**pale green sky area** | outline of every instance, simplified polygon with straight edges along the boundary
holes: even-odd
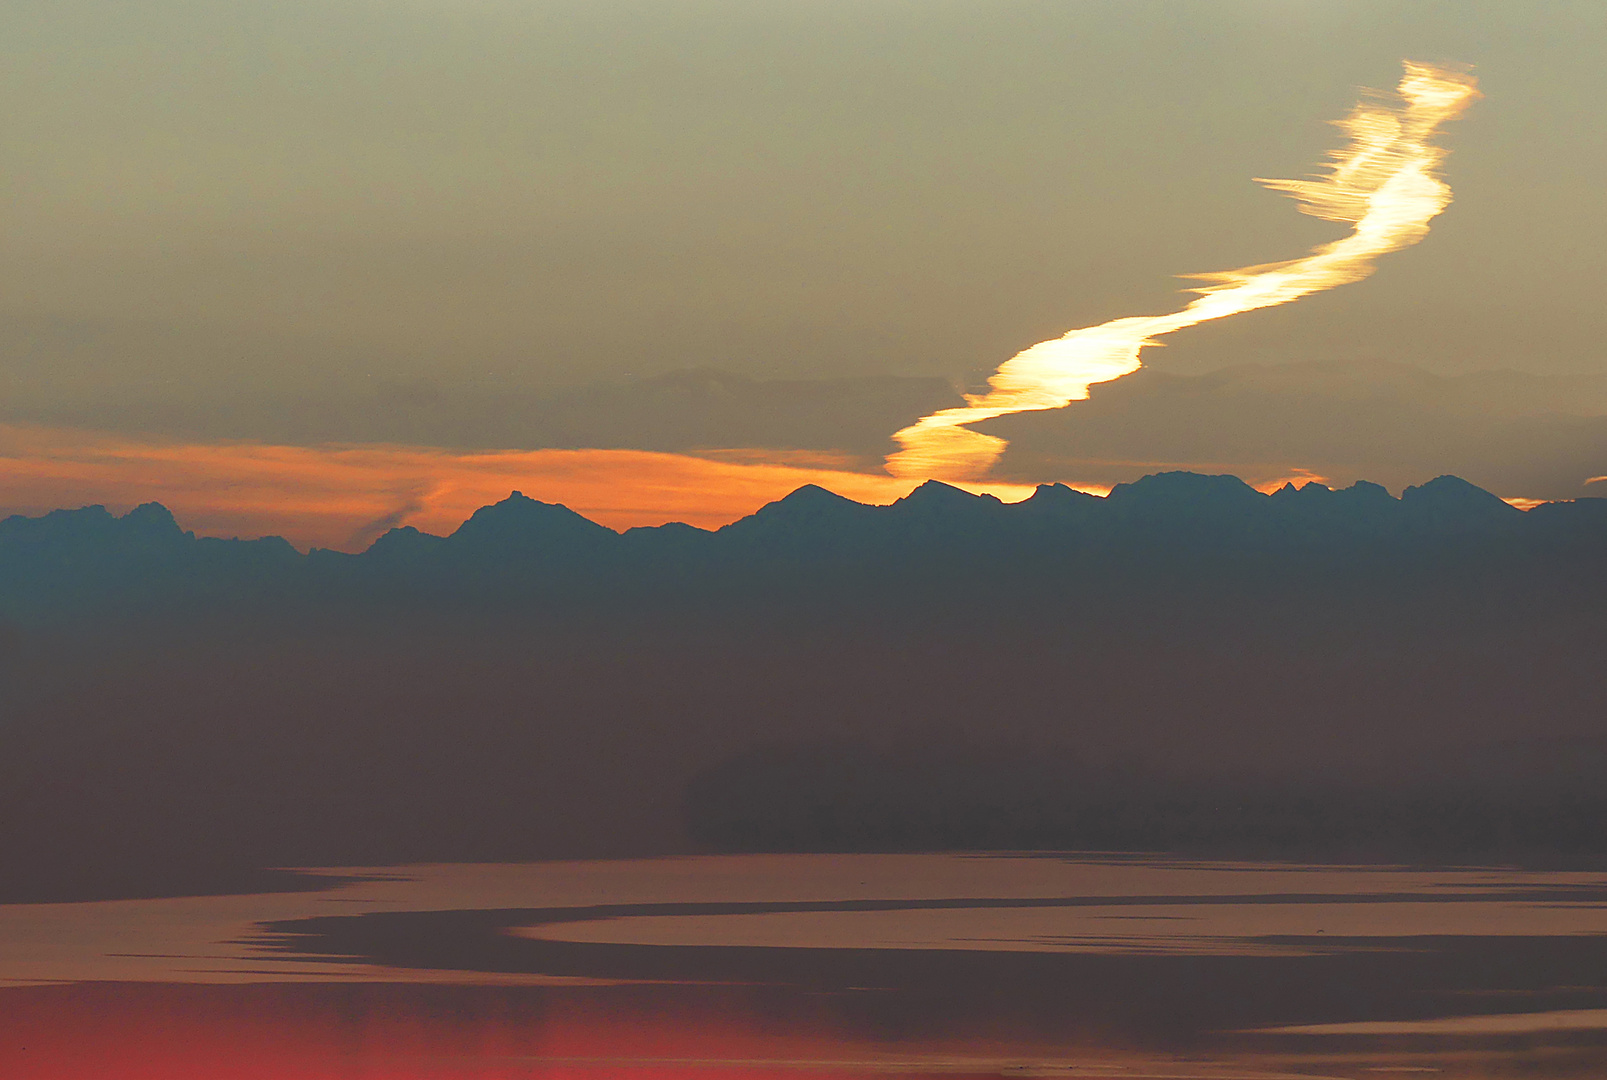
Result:
[[[1448,132],[1454,205],[1421,246],[1387,258],[1374,278],[1298,304],[1188,331],[1149,355],[1153,366],[1187,374],[1245,361],[1388,360],[1450,374],[1494,367],[1544,373],[1607,371],[1607,198],[1607,4],[1271,0],[980,2],[933,0],[681,0],[646,3],[503,0],[7,0],[0,12],[0,403],[7,418],[111,417],[130,400],[286,400],[390,381],[533,388],[708,365],[751,376],[977,375],[1030,343],[1081,325],[1178,306],[1176,274],[1291,257],[1339,232],[1250,180],[1303,174],[1323,156],[1360,85],[1393,86],[1403,57],[1473,63],[1487,97]]]

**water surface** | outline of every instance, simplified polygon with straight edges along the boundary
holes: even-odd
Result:
[[[1042,1075],[1153,1077],[1599,1076],[1607,1074],[1607,873],[1487,867],[1422,868],[1210,862],[1111,854],[738,856],[562,863],[328,869],[329,887],[309,892],[0,907],[0,1075],[8,1077],[365,1077]]]

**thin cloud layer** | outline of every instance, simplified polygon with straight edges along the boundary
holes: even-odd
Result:
[[[437,534],[451,532],[478,508],[518,490],[543,501],[560,503],[616,530],[679,521],[709,529],[727,524],[809,483],[859,501],[886,504],[908,493],[917,482],[835,468],[830,458],[748,451],[706,457],[627,450],[560,450],[461,452],[408,446],[295,446],[242,443],[217,444],[141,441],[108,434],[27,426],[0,426],[0,509],[34,514],[58,507],[102,504],[119,511],[150,500],[164,503],[188,527],[202,534],[225,536],[282,535],[298,546],[359,550],[388,528],[406,524]],[[1002,483],[971,486],[1009,501],[1029,496],[1033,486]]]
[[[915,483],[874,472],[891,414],[914,417],[957,392],[935,379],[877,379],[869,395],[866,380],[764,381],[707,370],[621,385],[600,385],[541,398],[458,392],[443,388],[380,389],[390,407],[372,410],[359,399],[349,409],[376,417],[359,442],[337,436],[348,409],[334,399],[299,415],[264,411],[242,426],[249,441],[224,441],[203,425],[186,437],[143,436],[139,414],[125,416],[133,433],[44,424],[0,425],[0,515],[100,503],[123,510],[152,499],[171,506],[188,527],[210,535],[285,535],[300,546],[360,547],[392,524],[446,533],[477,507],[517,489],[619,528],[678,520],[710,528],[734,520],[808,482],[864,502],[889,502]],[[1607,495],[1607,376],[1538,376],[1508,371],[1445,377],[1401,364],[1344,362],[1232,367],[1198,376],[1149,369],[1099,387],[1073,409],[1000,418],[981,427],[1011,441],[992,490],[1009,499],[1038,482],[1064,481],[1093,491],[1170,468],[1237,475],[1262,488],[1316,480],[1338,486],[1365,478],[1398,490],[1450,472],[1510,499],[1563,499]],[[483,427],[509,449],[480,449],[473,438]],[[865,398],[861,410],[838,406]]]

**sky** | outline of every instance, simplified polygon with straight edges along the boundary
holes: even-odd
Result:
[[[442,528],[471,488],[451,478],[531,453],[525,493],[560,502],[541,451],[633,451],[696,457],[668,487],[597,456],[590,504],[634,507],[618,524],[730,518],[761,495],[746,467],[767,469],[763,495],[784,495],[796,464],[848,474],[856,494],[900,491],[881,468],[894,431],[958,399],[1018,350],[1073,328],[1182,306],[1179,275],[1293,258],[1344,233],[1252,180],[1307,175],[1342,138],[1334,127],[1365,87],[1392,88],[1405,60],[1471,65],[1485,97],[1441,136],[1454,201],[1422,243],[1384,258],[1371,278],[1287,306],[1180,331],[1144,355],[1147,369],[1064,409],[983,425],[1012,444],[986,480],[1016,487],[1061,480],[1096,490],[1164,467],[1233,472],[1261,485],[1299,476],[1402,486],[1452,471],[1512,499],[1607,494],[1607,450],[1607,205],[1598,194],[1607,163],[1601,3],[1096,0],[1047,2],[312,0],[10,0],[0,12],[0,513],[161,497],[212,532],[284,532],[301,544],[362,545],[369,524],[412,520]],[[318,490],[305,467],[277,473],[251,515],[230,517],[242,459],[337,462],[356,447],[392,456],[351,507],[314,529],[290,513]],[[210,462],[183,476],[153,459]]]

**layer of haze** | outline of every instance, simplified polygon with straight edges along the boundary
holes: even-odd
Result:
[[[1455,202],[1425,244],[1394,256],[1372,279],[1280,309],[1179,332],[1146,358],[1156,374],[1186,376],[1250,364],[1405,365],[1445,377],[1500,368],[1546,377],[1607,372],[1600,284],[1607,269],[1607,135],[1595,112],[1607,89],[1599,54],[1607,13],[1599,3],[1401,3],[1276,0],[960,3],[932,0],[644,3],[555,0],[147,0],[14,0],[0,9],[0,169],[7,211],[0,226],[0,420],[164,437],[498,448],[755,446],[846,451],[874,470],[892,431],[947,403],[1020,348],[1078,326],[1179,305],[1177,274],[1282,258],[1340,233],[1252,183],[1251,176],[1304,176],[1332,147],[1359,85],[1393,86],[1402,58],[1472,63],[1487,100],[1446,138]],[[853,445],[826,419],[818,432],[771,431],[760,414],[733,428],[674,410],[553,430],[548,399],[590,386],[640,402],[639,381],[694,368],[731,378],[809,380],[856,416]],[[1521,468],[1553,479],[1500,489],[1500,495],[1564,497],[1607,468],[1593,435],[1578,461],[1528,460]],[[1244,425],[1196,434],[1187,464],[1233,463]],[[1376,458],[1364,419],[1328,457],[1359,469]],[[1017,454],[1009,479],[1113,482],[1109,469],[1051,475]],[[1400,484],[1468,466],[1414,457]],[[868,376],[923,380],[859,403]],[[1136,460],[1132,448],[1078,446],[1074,458]],[[1268,467],[1331,470],[1330,463],[1274,454]]]

